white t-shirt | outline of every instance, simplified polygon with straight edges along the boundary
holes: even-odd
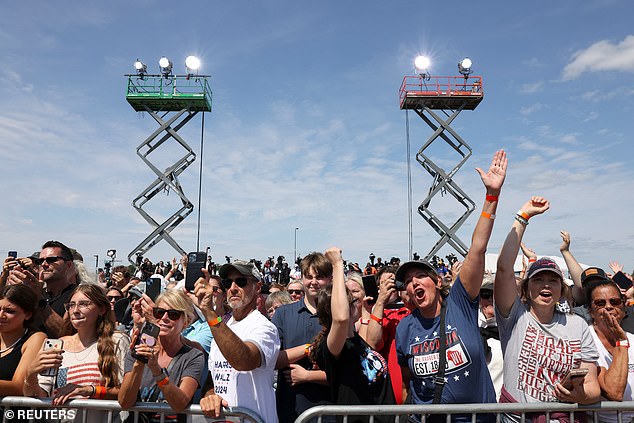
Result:
[[[600,356],[597,361],[598,366],[608,369],[612,361],[612,356],[606,349],[596,333],[594,327],[590,325],[590,329]],[[634,399],[632,395],[632,386],[634,386],[634,351],[631,347],[628,351],[628,377],[623,397],[623,401],[631,401]],[[602,422],[617,423],[617,412],[598,412],[599,420]],[[622,412],[622,422],[630,422],[634,417],[634,412]],[[630,345],[634,345],[634,335],[625,331]]]
[[[251,371],[238,371],[232,368],[219,349],[215,339],[211,343],[209,358],[209,368],[213,382],[215,393],[227,401],[229,406],[238,406],[247,408],[257,413],[266,423],[278,423],[276,408],[275,395],[272,383],[274,379],[274,370],[280,347],[280,343],[277,328],[265,317],[259,311],[255,310],[238,322],[232,317],[225,323],[242,341],[254,343],[260,351],[262,359],[261,366]]]

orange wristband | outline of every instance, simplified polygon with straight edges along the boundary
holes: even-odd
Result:
[[[370,314],[370,319],[375,321],[376,322],[380,324],[378,325],[382,325],[382,319],[372,314]]]
[[[218,315],[217,319],[209,320],[207,320],[208,325],[211,327],[213,327],[217,325],[222,322],[222,318],[219,316]]]
[[[528,263],[531,263],[536,262],[536,259],[534,258],[532,258],[528,260]]]
[[[496,216],[497,215],[485,212],[483,212],[482,211],[481,216],[488,219],[494,220]]]
[[[169,377],[166,376],[165,378],[161,379],[161,380],[156,382],[157,386],[162,387],[163,387],[169,383]]]
[[[95,391],[94,398],[99,399],[103,399],[105,396],[106,392],[106,388],[103,386],[98,385],[94,387],[95,389]]]
[[[517,213],[517,215],[521,216],[523,218],[528,221],[530,218],[530,216],[525,212],[521,210],[520,209]]]
[[[497,202],[498,200],[498,196],[490,195],[486,195],[485,200],[491,202]]]
[[[305,356],[309,357],[310,353],[311,344],[305,344],[305,348],[304,350]]]

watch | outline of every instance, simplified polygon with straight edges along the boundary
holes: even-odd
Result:
[[[165,368],[161,368],[161,373],[160,373],[156,376],[154,376],[155,381],[158,382],[168,377],[167,371]]]
[[[621,340],[617,341],[615,345],[618,347],[630,348],[629,340],[625,339],[626,340]]]

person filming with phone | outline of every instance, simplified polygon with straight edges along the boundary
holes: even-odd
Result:
[[[142,328],[134,327],[132,337],[132,347],[126,356],[123,381],[118,396],[119,403],[124,410],[131,407],[137,402],[167,402],[175,412],[180,412],[190,405],[202,379],[204,366],[204,355],[202,351],[187,344],[181,334],[193,318],[193,305],[188,296],[179,290],[167,290],[157,297],[156,306],[152,308],[152,318],[146,319]],[[184,422],[188,419],[185,414],[165,415],[165,422]],[[157,422],[161,421],[161,415],[149,413],[143,421]],[[129,421],[134,421],[132,414]]]

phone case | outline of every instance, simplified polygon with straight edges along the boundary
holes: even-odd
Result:
[[[63,341],[60,339],[45,339],[43,346],[43,350],[45,351],[53,349],[63,349]],[[43,370],[40,374],[43,376],[56,377],[58,370],[58,368],[51,368]]]
[[[131,353],[132,357],[141,362],[147,363],[147,358],[136,354],[134,347],[142,343],[151,346],[157,345],[156,344],[160,329],[158,326],[149,322],[146,322],[143,327],[135,343]]]

